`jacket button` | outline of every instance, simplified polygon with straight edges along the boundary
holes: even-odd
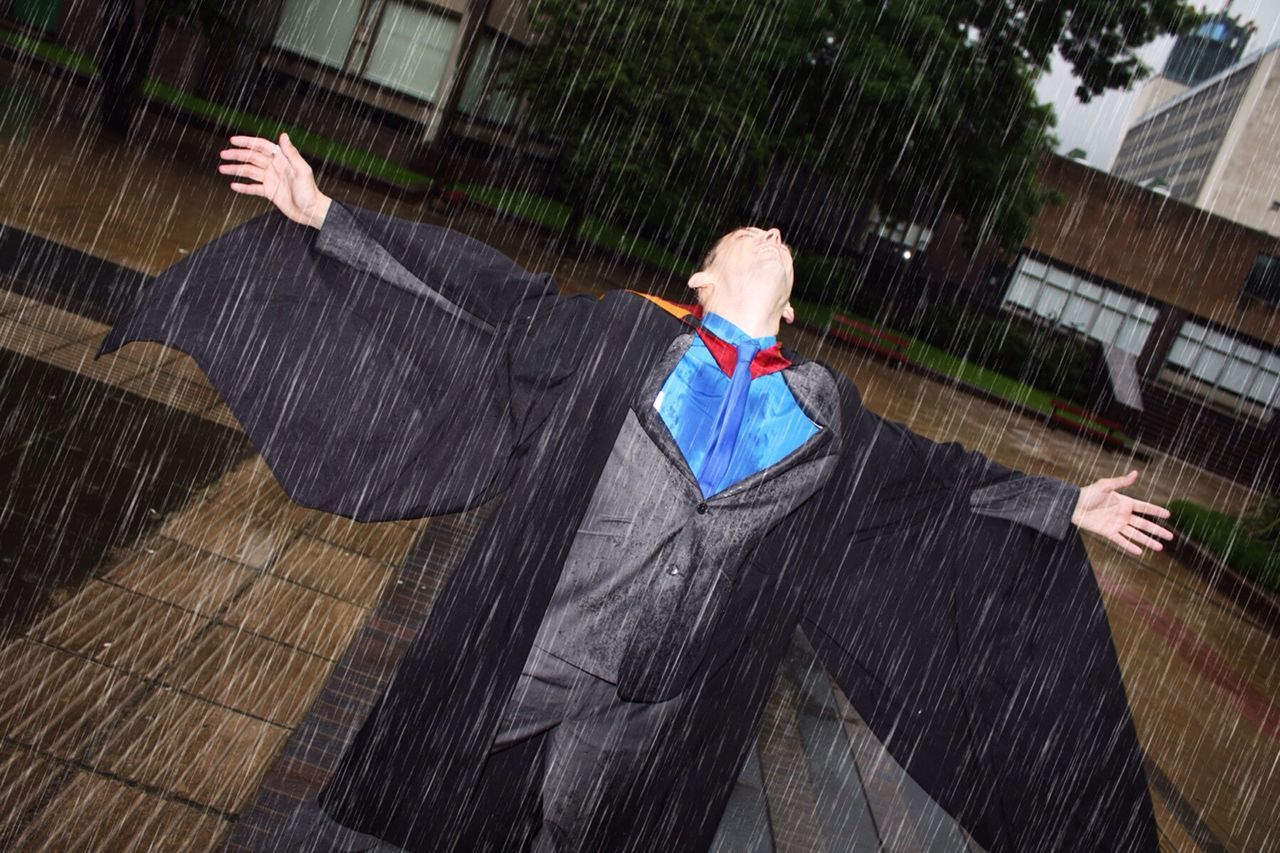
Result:
[[[674,576],[678,576],[681,574],[679,566],[673,564],[668,567],[667,574]]]
[[[702,502],[697,505],[696,510],[698,514],[704,514],[708,512],[708,505],[704,502]]]

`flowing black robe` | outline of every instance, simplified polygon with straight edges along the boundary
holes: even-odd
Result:
[[[443,590],[382,698],[345,753],[321,796],[327,810],[342,822],[412,850],[511,848],[530,821],[532,749],[512,749],[486,759],[499,712],[514,684],[614,437],[648,370],[687,325],[635,293],[560,296],[548,276],[528,273],[485,245],[442,229],[336,204],[330,215],[351,215],[375,242],[361,247],[269,213],[236,228],[160,274],[107,336],[100,354],[134,340],[160,340],[185,350],[200,364],[290,496],[300,504],[367,521],[450,513],[501,497]],[[988,850],[1157,850],[1155,825],[1137,741],[1100,595],[1079,536],[1072,528],[1061,539],[969,510],[973,492],[1020,476],[955,444],[936,444],[868,411],[849,379],[834,371],[841,396],[840,462],[826,487],[769,531],[742,565],[715,567],[735,580],[728,619],[721,620],[663,744],[592,830],[599,849],[705,850],[747,752],[792,629],[802,625],[829,671],[886,747],[932,797]]]

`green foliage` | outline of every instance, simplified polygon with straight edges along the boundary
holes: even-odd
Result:
[[[929,309],[911,331],[914,335],[947,352],[1082,406],[1087,404],[1091,394],[1094,357],[1084,345],[1069,338],[1041,333],[1017,318],[1001,316],[995,317],[949,305],[936,305]]]
[[[1050,195],[1034,181],[1040,156],[1052,148],[1053,110],[1035,101],[1034,81],[1058,48],[1081,77],[1080,98],[1130,85],[1148,72],[1133,51],[1162,33],[1194,25],[1199,16],[1181,0],[1075,0],[1032,4],[1016,0],[777,0],[748,4],[709,0],[625,4],[593,0],[540,0],[533,11],[534,45],[506,69],[509,87],[528,98],[536,132],[559,141],[563,149],[554,187],[562,200],[622,226],[665,239],[676,250],[692,249],[721,227],[746,221],[766,176],[797,168],[823,176],[836,193],[876,198],[891,218],[912,219],[922,205],[957,213],[970,223],[976,239],[1019,245]]]
[[[1270,542],[1274,546],[1280,543],[1280,493],[1269,493],[1263,497],[1253,514],[1245,519],[1245,527],[1251,535],[1260,540]]]
[[[1280,593],[1280,553],[1274,542],[1252,535],[1241,520],[1229,514],[1214,511],[1187,501],[1175,500],[1168,504],[1173,524],[1189,537],[1203,545],[1239,572],[1270,591]]]

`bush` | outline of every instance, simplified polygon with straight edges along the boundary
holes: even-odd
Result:
[[[1280,593],[1280,554],[1273,543],[1251,535],[1240,519],[1228,514],[1214,511],[1186,501],[1174,500],[1167,505],[1171,512],[1171,521],[1187,536],[1222,558],[1227,564],[1262,587],[1272,592]]]
[[[990,316],[953,305],[936,305],[928,309],[910,333],[934,346],[987,368],[1085,407],[1093,396],[1097,359],[1085,345],[1070,339],[1037,330],[1017,318]]]

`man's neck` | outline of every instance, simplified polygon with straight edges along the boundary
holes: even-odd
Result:
[[[739,306],[705,305],[703,309],[705,313],[714,313],[727,320],[753,338],[777,337],[781,323],[781,313],[763,314],[757,310],[753,310]]]

